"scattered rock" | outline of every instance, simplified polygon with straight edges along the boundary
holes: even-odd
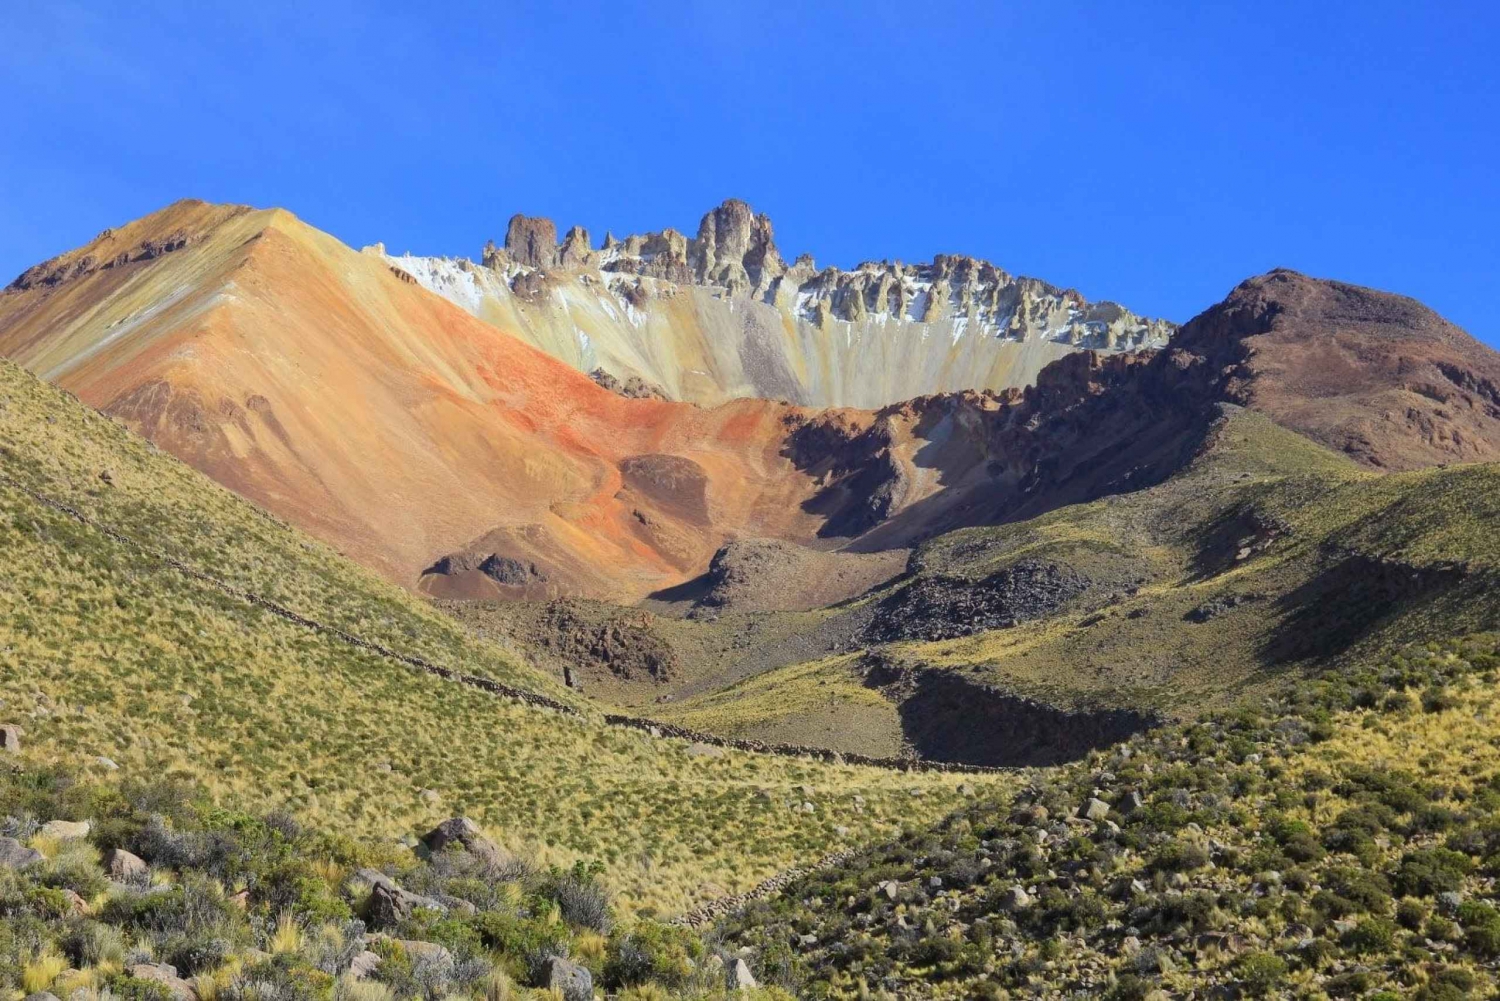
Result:
[[[108,757],[104,756],[98,756],[95,760],[97,764],[109,771],[115,771],[119,769],[119,765],[114,761]]]
[[[1102,821],[1107,817],[1110,809],[1109,804],[1098,798],[1091,798],[1080,811],[1081,815],[1086,819],[1092,821]]]
[[[372,951],[366,950],[359,953],[351,960],[348,971],[350,976],[356,980],[364,979],[376,971],[382,963],[381,957]]]
[[[542,981],[538,986],[554,991],[562,997],[564,1001],[593,1001],[593,987],[592,974],[584,967],[561,957],[553,956],[545,960],[542,970]]]
[[[178,1001],[196,1001],[196,994],[190,983],[178,977],[177,968],[169,964],[139,964],[129,967],[127,971],[132,978],[154,981],[163,984]]]
[[[43,825],[40,833],[45,836],[62,841],[77,840],[87,837],[93,827],[89,821],[82,821],[74,822],[62,820],[52,820]]]
[[[0,729],[0,751],[12,753],[18,753],[20,749],[20,728],[14,725],[2,725]]]
[[[748,991],[757,989],[758,985],[750,970],[748,965],[743,958],[738,958],[727,969],[727,985],[730,990]]]
[[[0,837],[0,868],[20,869],[40,861],[45,857],[41,853],[25,846],[15,839],[7,837]]]
[[[882,601],[866,632],[869,638],[878,642],[912,639],[937,640],[957,638],[995,629],[1007,628],[1052,614],[1087,588],[1089,580],[1067,565],[1033,559],[1024,559],[977,582],[962,577],[942,575],[926,575]]]
[[[104,852],[102,861],[107,872],[111,878],[119,880],[137,876],[146,872],[148,867],[146,862],[132,853],[124,849],[114,848]]]
[[[1231,594],[1216,597],[1192,609],[1184,615],[1184,620],[1198,624],[1207,622],[1240,606],[1261,599],[1261,594]]]
[[[1031,904],[1031,898],[1024,888],[1018,885],[1003,892],[998,902],[1001,909],[1007,911],[1016,911],[1023,910]]]

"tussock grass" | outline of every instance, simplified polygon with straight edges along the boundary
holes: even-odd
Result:
[[[11,487],[0,487],[0,670],[5,680],[0,716],[25,727],[25,758],[63,762],[108,781],[178,775],[237,808],[286,808],[310,823],[363,837],[406,838],[455,813],[473,816],[500,843],[545,865],[599,859],[625,910],[675,914],[714,896],[748,888],[777,871],[824,854],[843,825],[851,840],[878,839],[941,816],[959,802],[959,776],[897,773],[730,752],[718,758],[694,757],[684,744],[535,710],[423,674],[294,624],[167,568]],[[130,536],[327,623],[437,663],[578,703],[577,697],[448,618],[262,513],[52,388],[7,364],[0,367],[0,473]],[[803,785],[814,790],[818,814],[792,813]],[[104,771],[100,755],[120,765],[118,774]]]

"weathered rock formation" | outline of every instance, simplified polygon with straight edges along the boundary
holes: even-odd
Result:
[[[931,264],[865,263],[852,270],[817,268],[809,255],[788,265],[775,244],[771,221],[740,200],[729,200],[704,215],[695,238],[670,229],[590,246],[587,231],[575,226],[558,245],[555,227],[549,220],[517,216],[510,221],[503,251],[488,243],[478,266],[464,259],[385,257],[391,265],[471,312],[586,372],[601,372],[623,385],[647,386],[666,398],[709,404],[740,396],[779,398],[814,406],[880,406],[936,392],[1007,388],[1028,385],[1045,364],[1073,350],[1126,351],[1163,345],[1175,327],[1163,321],[1145,320],[1114,303],[1089,304],[1078,293],[1004,271],[970,256],[940,255]]]

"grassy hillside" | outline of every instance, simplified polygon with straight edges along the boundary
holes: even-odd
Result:
[[[721,928],[729,944],[753,946],[759,968],[777,972],[803,997],[1074,997],[1251,996],[1457,999],[1493,995],[1500,944],[1495,878],[1500,872],[1500,677],[1500,638],[1489,634],[1401,649],[1319,680],[1289,687],[1262,704],[1156,732],[1062,769],[1038,774],[1013,803],[981,803],[923,834],[893,843],[793,885],[778,899],[753,905]]]
[[[4,676],[0,721],[23,727],[26,761],[63,763],[102,779],[173,775],[201,786],[213,800],[241,809],[286,808],[318,826],[386,840],[411,834],[455,813],[472,815],[499,843],[547,862],[600,861],[627,908],[672,913],[710,897],[747,888],[776,871],[847,844],[940,817],[960,801],[957,777],[900,774],[733,753],[702,755],[682,744],[537,710],[435,678],[291,621],[179,571],[36,499],[37,494],[69,506],[112,530],[331,626],[447,667],[574,702],[572,694],[413,598],[265,515],[71,399],[7,364],[0,376],[0,670]]]
[[[918,678],[930,671],[1071,710],[1126,708],[1188,719],[1277,689],[1285,679],[1369,656],[1386,644],[1500,628],[1500,598],[1489,584],[1500,565],[1500,467],[1479,464],[1378,477],[1251,412],[1228,407],[1204,451],[1185,470],[1159,486],[1070,507],[1018,524],[960,530],[933,539],[915,552],[911,576],[839,613],[878,626],[859,642]],[[911,683],[888,690],[886,704],[864,683],[870,661],[846,656],[784,666],[719,692],[696,695],[658,710],[676,720],[738,732],[794,732],[841,747],[849,740],[889,740],[892,727],[912,728]],[[1012,624],[982,620],[980,594],[1019,573],[1004,602],[1020,619]],[[820,717],[834,701],[850,708],[859,730],[830,731]],[[1070,584],[1056,601],[1048,597],[1048,571]]]

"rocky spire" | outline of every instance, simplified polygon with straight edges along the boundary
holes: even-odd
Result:
[[[518,214],[510,218],[505,241],[505,249],[512,260],[523,265],[543,269],[555,267],[558,263],[558,247],[556,226],[551,220],[543,217],[529,217]]]
[[[749,294],[761,299],[787,268],[775,245],[771,222],[767,216],[755,213],[748,204],[737,199],[729,199],[702,217],[697,237],[690,248],[690,260],[697,283],[725,286],[732,294]]]
[[[568,231],[563,240],[558,260],[563,268],[576,269],[594,266],[597,261],[597,254],[593,251],[588,231],[576,225]]]

